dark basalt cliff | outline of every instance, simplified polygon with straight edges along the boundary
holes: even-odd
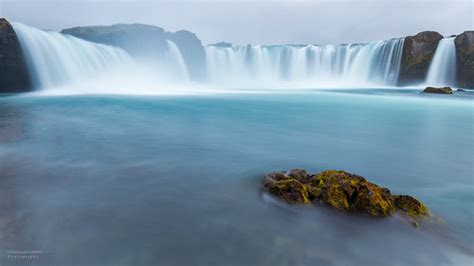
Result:
[[[148,60],[153,60],[153,58],[160,58],[163,54],[168,49],[167,40],[173,41],[180,51],[182,55],[191,78],[196,80],[200,77],[205,77],[205,52],[201,42],[194,33],[182,30],[174,33],[170,32],[165,32],[162,28],[150,25],[140,24],[118,24],[110,26],[96,26],[78,27],[61,30],[62,33],[71,35],[86,40],[119,47],[123,49],[136,58]]]
[[[31,83],[24,55],[20,43],[14,30],[10,23],[5,18],[0,18],[0,93],[19,92],[23,92],[31,90]]]
[[[424,31],[413,36],[409,36],[405,38],[400,69],[398,85],[406,85],[424,82],[428,72],[430,64],[436,51],[439,41],[444,37],[437,32],[431,31]]]
[[[466,88],[474,89],[474,31],[466,31],[461,34],[456,36],[455,41],[456,52],[457,74],[457,86],[461,87]]]

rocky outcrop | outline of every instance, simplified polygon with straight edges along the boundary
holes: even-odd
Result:
[[[398,212],[408,219],[413,225],[418,226],[418,222],[431,216],[430,212],[425,205],[413,197],[406,195],[392,195],[389,189],[381,187],[368,181],[364,177],[354,174],[348,173],[344,171],[330,170],[311,175],[304,170],[298,169],[294,169],[288,172],[277,172],[266,175],[262,181],[262,190],[271,194],[290,204],[316,204],[323,203],[336,209],[349,212],[366,214],[372,217],[385,217],[390,216]]]
[[[90,41],[120,47],[136,58],[152,61],[157,58],[163,58],[163,54],[168,50],[167,40],[174,42],[180,51],[186,64],[187,69],[191,79],[198,80],[206,76],[205,70],[206,60],[205,51],[201,42],[194,33],[184,30],[176,32],[165,32],[162,28],[150,25],[138,24],[117,24],[110,26],[98,26],[78,27],[62,30],[62,33],[67,34]]]
[[[409,36],[405,38],[402,55],[399,78],[399,85],[406,85],[424,82],[428,72],[430,64],[432,60],[439,42],[444,37],[437,32],[431,31],[424,31],[413,36]]]
[[[228,48],[232,47],[232,44],[231,43],[223,42],[219,42],[214,44],[209,44],[208,46],[220,47],[224,48]]]
[[[201,42],[194,33],[185,30],[181,30],[173,33],[169,32],[166,32],[166,38],[174,42],[179,49],[181,53],[186,64],[189,75],[192,80],[203,80],[206,76],[206,56],[204,48]]]
[[[125,50],[133,57],[148,60],[152,60],[155,58],[160,58],[167,49],[167,44],[164,31],[162,28],[154,26],[141,24],[118,24],[110,26],[95,26],[77,27],[61,30],[62,33],[71,35],[85,40],[119,47]]]
[[[423,93],[428,93],[445,94],[451,94],[453,93],[451,88],[449,87],[426,87],[423,91]]]
[[[20,43],[14,30],[10,23],[5,18],[0,18],[0,93],[19,92],[23,92],[31,90],[31,82],[26,62]]]
[[[466,88],[474,89],[474,31],[466,31],[461,34],[456,36],[455,41],[456,52],[457,74],[457,86],[461,87]]]

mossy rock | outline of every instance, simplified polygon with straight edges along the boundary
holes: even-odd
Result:
[[[321,202],[341,211],[356,213],[362,213],[372,217],[384,217],[391,216],[399,212],[417,227],[418,225],[418,220],[430,217],[431,215],[427,207],[422,203],[413,197],[406,195],[392,195],[389,189],[377,185],[366,180],[364,177],[343,171],[335,170],[330,170],[310,175],[306,171],[299,169],[294,169],[287,172],[277,172],[266,175],[262,181],[262,189],[290,204],[305,204],[312,203],[317,204]]]
[[[426,87],[423,91],[423,93],[428,93],[445,94],[452,94],[452,89],[449,87]]]
[[[264,184],[265,191],[282,199],[286,202],[290,204],[306,204],[310,203],[309,196],[309,192],[308,187],[297,180],[293,178],[285,179],[280,179],[280,180],[267,177]],[[277,174],[274,176],[278,178],[282,176]]]

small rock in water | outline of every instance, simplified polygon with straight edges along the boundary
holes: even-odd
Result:
[[[452,94],[452,89],[449,87],[426,87],[423,91],[423,93],[429,93],[446,94]]]
[[[348,173],[344,171],[332,170],[325,171],[311,175],[304,170],[298,169],[294,169],[288,172],[277,172],[271,173],[265,176],[262,181],[262,190],[271,194],[281,199],[290,204],[307,204],[323,202],[332,207],[343,211],[367,214],[372,217],[384,217],[391,216],[399,212],[411,222],[414,226],[418,227],[418,221],[427,218],[431,216],[430,212],[425,205],[413,197],[406,195],[392,195],[389,189],[381,187],[368,181],[364,177],[354,174]]]

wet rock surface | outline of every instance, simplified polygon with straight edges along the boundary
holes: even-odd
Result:
[[[16,34],[11,24],[5,18],[0,18],[0,93],[19,92],[31,91],[31,81],[22,49]]]
[[[457,73],[457,84],[459,87],[468,88],[474,89],[474,31],[466,31],[455,38],[456,55]]]
[[[439,42],[443,37],[440,33],[432,31],[424,31],[413,36],[409,36],[405,38],[400,69],[399,80],[399,85],[404,85],[424,82],[428,72],[430,64],[434,56]]]
[[[314,174],[308,174],[305,170],[299,169],[294,169],[287,172],[276,172],[266,175],[262,180],[262,191],[270,194],[290,204],[325,204],[336,209],[348,212],[365,214],[371,217],[386,217],[394,215],[396,213],[400,213],[410,221],[413,225],[418,226],[418,222],[431,216],[430,212],[425,205],[413,197],[408,195],[392,195],[389,189],[377,185],[368,181],[364,177],[339,170],[329,170]]]
[[[452,94],[453,92],[453,90],[449,87],[426,87],[423,91],[423,93],[427,93],[444,94]]]

